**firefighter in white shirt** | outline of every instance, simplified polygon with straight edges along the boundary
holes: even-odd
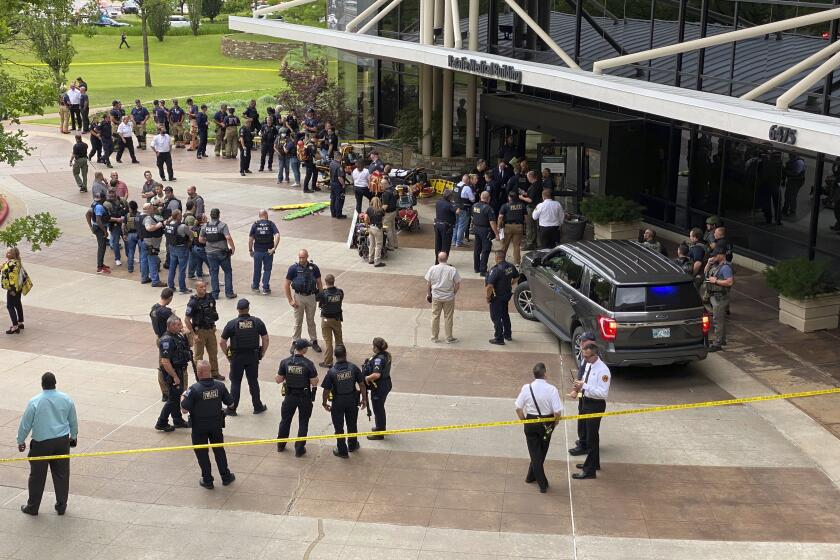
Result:
[[[605,411],[611,378],[611,374],[609,369],[599,356],[600,350],[596,344],[590,343],[583,348],[583,356],[585,367],[582,378],[574,383],[574,389],[570,396],[574,398],[580,393],[582,400],[581,414],[601,413]],[[584,463],[575,465],[583,472],[572,474],[572,478],[578,479],[596,478],[596,471],[600,470],[599,433],[601,417],[585,419],[587,455]]]
[[[558,389],[545,381],[546,368],[543,363],[537,363],[533,369],[534,382],[523,386],[515,402],[516,413],[520,420],[542,418],[555,418],[553,421],[524,424],[524,431],[530,458],[530,463],[525,482],[530,483],[537,482],[541,493],[546,493],[549,485],[544,470],[544,463],[550,443],[552,433],[563,410]]]

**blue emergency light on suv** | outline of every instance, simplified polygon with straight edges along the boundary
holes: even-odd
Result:
[[[634,241],[614,240],[570,242],[553,249],[530,252],[523,257],[520,280],[514,295],[515,306],[523,317],[544,323],[559,339],[571,342],[578,356],[580,336],[587,331],[594,333],[601,348],[603,361],[612,366],[651,366],[689,363],[706,357],[710,320],[690,277],[670,260]]]

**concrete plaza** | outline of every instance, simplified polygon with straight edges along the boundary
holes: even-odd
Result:
[[[492,558],[658,559],[731,558],[745,559],[837,558],[840,554],[840,442],[837,438],[839,396],[792,403],[784,401],[612,418],[602,422],[602,468],[596,480],[569,481],[578,458],[566,455],[576,436],[571,422],[555,432],[547,468],[551,487],[545,496],[524,481],[527,453],[521,427],[409,435],[368,442],[346,462],[332,457],[330,441],[309,443],[306,457],[277,453],[273,445],[231,448],[227,454],[237,482],[208,491],[198,486],[199,473],[193,452],[168,452],[73,460],[67,516],[56,516],[48,493],[37,518],[21,515],[29,467],[24,463],[0,464],[0,558],[243,558],[487,559]],[[236,163],[215,158],[198,161],[185,150],[175,154],[176,196],[184,199],[186,187],[195,183],[208,208],[219,207],[239,249],[234,256],[234,291],[252,301],[252,313],[265,321],[273,341],[259,373],[268,413],[228,419],[227,440],[267,439],[276,435],[281,398],[273,373],[289,347],[293,315],[281,292],[284,272],[301,248],[346,291],[344,333],[351,360],[362,362],[375,335],[387,338],[394,358],[394,391],[388,400],[389,428],[513,419],[513,400],[537,360],[548,364],[551,380],[568,392],[569,350],[540,325],[512,316],[514,341],[501,348],[487,344],[492,332],[480,278],[472,272],[472,249],[456,250],[450,260],[466,278],[456,304],[455,345],[432,344],[423,275],[433,261],[429,205],[420,207],[423,232],[400,234],[400,250],[389,255],[386,268],[374,269],[346,247],[348,221],[331,220],[328,213],[279,224],[282,240],[275,262],[271,297],[251,293],[247,233],[260,207],[327,198],[323,193],[305,195],[265,172],[241,178]],[[68,165],[72,140],[51,128],[29,126],[30,139],[38,151],[16,167],[0,167],[0,186],[15,216],[46,211],[57,217],[64,236],[41,254],[24,251],[24,263],[36,286],[24,300],[27,327],[23,334],[0,338],[0,457],[18,457],[15,440],[20,414],[47,369],[57,374],[58,388],[75,398],[80,418],[79,452],[188,444],[188,431],[164,434],[152,428],[161,404],[155,376],[156,352],[147,313],[160,291],[138,283],[138,273],[114,266],[111,276],[95,274],[95,241],[83,221],[91,197],[76,190]],[[838,333],[803,336],[773,323],[769,295],[747,280],[735,295],[731,344],[727,351],[685,368],[615,371],[609,409],[713,400],[837,386]],[[152,153],[139,152],[140,165],[114,164],[136,201],[145,168],[154,170]],[[332,433],[329,416],[316,406],[309,434]],[[221,321],[235,317],[234,301],[219,301]],[[176,294],[172,307],[182,317],[188,297]]]

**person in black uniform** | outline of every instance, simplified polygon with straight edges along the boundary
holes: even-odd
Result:
[[[113,142],[112,129],[109,114],[104,112],[100,121],[96,128],[96,133],[101,143],[102,149],[102,162],[105,163],[108,168],[112,167],[110,160],[110,156],[113,151]]]
[[[331,214],[332,218],[343,219],[347,217],[343,213],[343,209],[345,201],[345,174],[342,162],[342,156],[340,151],[335,151],[333,155],[333,159],[330,164],[330,206]]]
[[[323,390],[322,397],[322,405],[331,415],[336,434],[345,434],[344,427],[345,421],[347,426],[347,433],[357,433],[358,409],[367,407],[367,393],[365,383],[365,378],[358,366],[346,360],[346,349],[342,344],[335,347],[336,363],[327,373],[321,386]],[[333,451],[333,455],[343,458],[349,458],[348,452],[356,451],[360,447],[356,437],[349,438],[337,438],[337,446]]]
[[[243,116],[250,119],[250,123],[245,122],[247,126],[251,129],[253,134],[255,134],[258,132],[259,122],[259,115],[258,111],[256,107],[256,99],[251,99],[248,106],[243,110]]]
[[[187,375],[187,367],[192,359],[192,352],[186,337],[182,332],[182,322],[177,316],[173,315],[166,320],[167,330],[158,341],[160,364],[160,370],[168,384],[167,400],[161,410],[155,429],[164,432],[171,432],[178,428],[185,428],[189,425],[183,420],[180,409],[180,401]],[[169,425],[168,420],[171,415],[173,423]]]
[[[195,117],[198,137],[198,145],[196,151],[196,155],[197,159],[202,159],[202,157],[208,157],[206,152],[209,124],[209,117],[207,113],[207,104],[202,104]]]
[[[503,204],[500,210],[498,222],[499,228],[504,230],[501,249],[506,258],[509,247],[513,247],[513,262],[518,265],[521,261],[521,243],[524,231],[525,209],[525,203],[520,200],[517,192],[513,191],[508,193],[509,202]]]
[[[274,151],[274,147],[277,135],[277,128],[273,116],[268,116],[265,123],[260,127],[261,149],[260,165],[259,172],[264,171],[267,159],[269,173],[273,171]]]
[[[250,118],[246,118],[244,125],[240,127],[239,132],[240,175],[244,177],[246,173],[251,173],[250,167],[251,155],[251,151],[253,147],[253,132]]]
[[[253,404],[254,414],[259,414],[267,410],[267,406],[261,402],[258,378],[259,361],[263,358],[268,349],[269,343],[269,336],[265,325],[262,320],[249,314],[250,302],[245,298],[238,300],[237,307],[239,316],[226,324],[221,335],[220,347],[224,354],[228,356],[231,364],[229,376],[231,383],[231,391],[233,399],[233,405],[228,407],[226,413],[230,416],[237,416],[237,411],[240,398],[240,390],[243,374],[246,376]],[[227,344],[230,339],[230,348]]]
[[[156,337],[159,339],[167,332],[167,321],[173,313],[169,306],[174,296],[174,290],[165,287],[161,292],[160,297],[160,301],[152,306],[150,312],[150,316],[152,327]],[[158,376],[158,381],[162,396],[161,401],[166,403],[168,396],[168,383],[161,369],[159,367]]]
[[[187,389],[182,396],[181,403],[182,412],[190,415],[192,429],[191,440],[193,445],[223,443],[224,413],[222,409],[223,404],[230,406],[233,400],[226,386],[220,381],[211,378],[210,363],[201,359],[196,366],[197,382]],[[194,449],[201,471],[199,485],[207,489],[213,489],[214,485],[208,449]],[[221,476],[223,485],[227,486],[235,480],[235,476],[229,469],[224,447],[213,447],[213,451],[217,467]]]
[[[508,306],[514,288],[518,280],[519,273],[515,266],[505,260],[505,253],[501,251],[496,251],[496,264],[487,275],[485,289],[487,301],[489,305],[490,314],[494,327],[494,337],[488,341],[492,344],[505,345],[505,340],[512,341],[511,324]]]
[[[485,191],[481,193],[480,201],[471,206],[472,219],[474,226],[475,233],[474,256],[474,271],[482,276],[486,276],[487,272],[487,265],[493,239],[498,235],[497,215],[489,203],[490,199],[490,193]]]
[[[392,360],[388,348],[388,343],[383,339],[378,337],[373,339],[373,356],[364,362],[363,371],[367,386],[370,391],[370,401],[374,416],[375,425],[371,431],[386,431],[386,418],[385,403],[388,395],[392,388],[390,372]],[[385,435],[371,435],[366,438],[372,440],[383,440]]]
[[[461,211],[452,200],[452,191],[448,189],[443,192],[441,199],[437,201],[435,208],[436,215],[434,223],[435,233],[435,264],[438,264],[438,260],[437,255],[442,252],[449,253],[451,247],[452,235],[456,220],[456,215]]]
[[[298,420],[299,424],[297,437],[305,437],[308,433],[308,426],[316,395],[318,383],[318,377],[316,368],[313,362],[304,356],[310,345],[308,340],[298,339],[293,342],[293,355],[281,361],[275,379],[277,383],[282,385],[281,392],[284,398],[281,408],[281,419],[279,424],[278,439],[288,438],[295,413],[299,412]],[[306,453],[305,442],[295,442],[295,457],[301,457]],[[277,446],[277,452],[284,452],[287,444],[281,441]]]

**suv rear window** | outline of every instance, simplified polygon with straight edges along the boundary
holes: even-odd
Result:
[[[621,286],[616,289],[614,312],[629,312],[674,310],[701,307],[702,305],[698,292],[692,283],[675,284],[652,286]]]

